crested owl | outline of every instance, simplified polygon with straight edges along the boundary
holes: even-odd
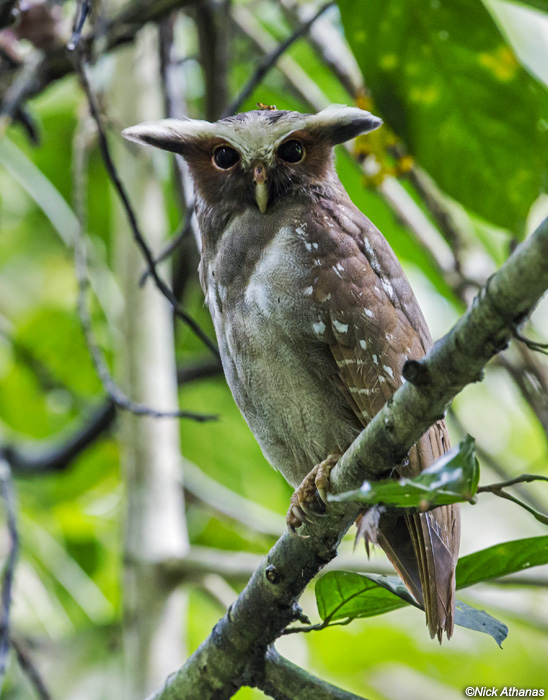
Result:
[[[200,279],[216,330],[225,375],[235,400],[269,462],[296,488],[288,514],[288,526],[298,528],[315,509],[310,497],[316,486],[323,499],[329,484],[329,469],[402,383],[402,368],[407,359],[420,359],[433,344],[422,313],[401,266],[383,235],[353,204],[335,172],[332,147],[381,126],[381,120],[361,109],[334,105],[314,115],[281,110],[254,110],[212,122],[191,119],[148,122],[124,130],[125,138],[180,154],[188,163],[195,187],[195,208],[201,236]],[[454,504],[423,513],[380,516],[377,539],[415,599],[424,607],[431,636],[453,633],[455,603],[455,569],[460,537],[459,508]],[[416,475],[449,449],[445,422],[439,421],[413,446],[405,465],[396,465],[399,475]]]

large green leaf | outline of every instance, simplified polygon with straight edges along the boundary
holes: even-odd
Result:
[[[367,481],[358,489],[328,497],[334,501],[354,501],[371,505],[382,504],[405,508],[420,508],[424,510],[430,507],[471,500],[476,491],[479,479],[479,466],[475,453],[475,442],[471,436],[467,436],[458,446],[449,451],[428,468],[413,478],[390,479],[374,482]]]
[[[330,622],[346,619],[371,617],[403,607],[409,604],[419,607],[398,577],[370,574],[361,574],[350,572],[329,572],[316,583],[316,596],[319,613],[323,620]],[[508,634],[508,627],[485,612],[458,600],[456,603],[455,624],[476,631],[490,634],[500,646]]]
[[[459,558],[456,574],[458,588],[464,588],[480,582],[500,577],[536,566],[548,564],[548,536],[540,536],[501,543],[475,553]]]
[[[410,604],[418,607],[401,580],[397,577],[341,571],[334,571],[326,574],[317,581],[315,590],[318,609],[321,618],[329,622],[349,618],[362,618],[383,614]],[[456,573],[456,588],[460,589],[485,581],[548,563],[548,536],[540,536],[502,543],[460,558]],[[456,621],[458,625],[490,634],[500,646],[507,633],[505,626],[484,612],[471,607],[461,601],[457,601]]]
[[[521,234],[530,207],[546,181],[546,134],[548,106],[546,91],[520,65],[483,5],[475,0],[437,0],[426,5],[418,0],[372,0],[366,3],[339,0],[345,31],[380,114],[402,139],[410,151],[446,192],[487,220]]]

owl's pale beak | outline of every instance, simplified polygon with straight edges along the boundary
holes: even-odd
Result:
[[[265,213],[267,208],[269,196],[269,191],[267,181],[266,170],[263,164],[259,163],[254,168],[253,178],[255,186],[255,198],[261,213]]]

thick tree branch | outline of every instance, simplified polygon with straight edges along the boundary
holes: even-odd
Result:
[[[341,689],[317,678],[281,656],[274,648],[270,647],[267,651],[260,679],[254,682],[254,686],[259,688],[269,695],[277,700],[292,700],[296,697],[300,700],[363,700],[362,697]]]
[[[528,240],[523,243],[481,291],[472,306],[451,331],[422,359],[421,386],[405,383],[350,447],[331,474],[332,489],[336,493],[358,487],[364,479],[374,478],[398,464],[427,428],[442,416],[451,400],[468,384],[481,378],[483,368],[492,356],[507,346],[517,327],[533,309],[548,287],[548,218]],[[328,516],[312,526],[302,526],[307,539],[284,534],[265,558],[242,593],[229,611],[217,624],[212,633],[179,671],[168,678],[163,688],[153,696],[154,700],[229,698],[245,683],[246,673],[256,659],[264,657],[268,648],[288,624],[301,616],[297,601],[307,584],[322,567],[335,556],[338,544],[358,513],[358,506],[353,504],[344,509],[338,504],[331,504]]]

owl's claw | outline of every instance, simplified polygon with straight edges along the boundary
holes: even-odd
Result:
[[[323,517],[327,514],[317,510],[318,506],[324,508],[327,503],[327,496],[329,489],[329,474],[340,458],[340,454],[332,454],[312,469],[292,495],[286,521],[288,528],[293,534],[297,534],[295,530],[305,523],[311,523],[314,518]]]
[[[318,488],[318,493],[320,498],[325,505],[327,505],[327,493],[328,493],[326,488]]]
[[[292,506],[291,510],[294,517],[301,523],[305,523],[305,522],[310,524],[312,522],[307,515],[307,511],[310,512],[307,508],[302,506],[305,504],[301,504]]]

